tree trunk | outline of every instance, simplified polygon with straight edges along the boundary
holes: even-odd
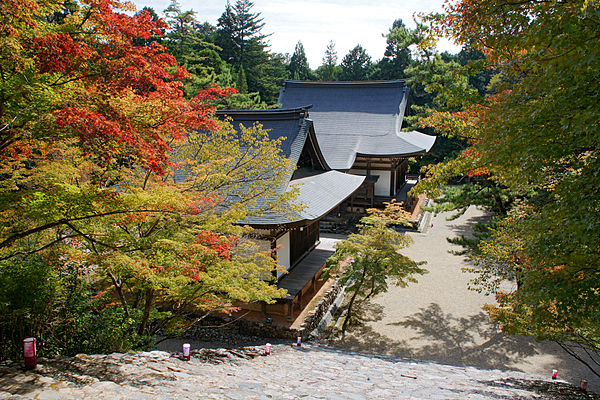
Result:
[[[496,192],[492,194],[497,208],[501,216],[502,215],[507,215],[507,211],[502,200],[501,196]]]
[[[130,315],[126,299],[123,292],[121,280],[116,278],[111,272],[107,272],[112,281],[114,285],[122,305],[126,316],[130,318]]]
[[[146,329],[149,319],[154,299],[154,290],[149,287],[146,291],[144,310],[141,323],[138,330],[138,334],[143,335]]]
[[[342,339],[346,338],[345,337],[345,333],[347,325],[351,316],[353,304],[364,283],[365,278],[366,274],[366,270],[367,269],[363,268],[362,276],[359,285],[357,286],[349,303],[346,315],[344,322],[342,326]]]

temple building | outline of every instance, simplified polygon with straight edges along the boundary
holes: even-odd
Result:
[[[435,137],[415,131],[406,132],[401,130],[407,105],[409,89],[404,81],[340,82],[314,82],[285,80],[280,92],[279,101],[283,109],[311,105],[310,117],[315,126],[316,138],[325,161],[331,169],[367,177],[362,186],[349,200],[349,207],[372,207],[397,197],[406,182],[406,174],[408,166],[408,158],[422,155],[429,151],[435,142]]]

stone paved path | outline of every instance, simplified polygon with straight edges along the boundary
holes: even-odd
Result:
[[[271,355],[248,360],[242,359],[235,363],[210,364],[193,358],[190,362],[182,361],[165,352],[158,351],[134,354],[99,356],[79,356],[75,358],[50,362],[39,368],[38,372],[21,372],[0,367],[0,399],[213,399],[456,399],[559,399],[590,398],[566,388],[555,382],[549,383],[525,374],[447,365],[389,357],[381,357],[344,351],[310,344],[299,348],[288,345],[275,345]],[[539,393],[530,387],[533,380],[538,387],[549,386],[552,390]],[[563,389],[573,394],[564,397],[560,394]]]

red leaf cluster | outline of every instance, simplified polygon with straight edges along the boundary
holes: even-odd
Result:
[[[81,63],[93,53],[92,49],[84,43],[75,42],[71,36],[67,34],[52,33],[41,37],[36,37],[31,45],[34,50],[39,72],[43,73],[64,72],[75,72],[81,67]]]
[[[20,42],[27,55],[31,57],[35,71],[34,77],[42,83],[31,82],[32,88],[44,87],[55,94],[51,104],[32,105],[52,116],[62,136],[73,136],[79,139],[85,152],[104,166],[126,157],[136,165],[161,175],[171,165],[169,161],[170,141],[183,139],[191,131],[217,128],[213,116],[215,108],[210,102],[235,92],[235,89],[222,89],[215,86],[202,91],[189,102],[183,96],[181,80],[189,75],[164,48],[151,38],[161,35],[168,25],[164,20],[153,21],[149,13],[144,11],[131,15],[119,10],[130,11],[132,6],[119,0],[81,0],[77,6],[78,18],[67,19],[61,24],[43,22],[45,15],[38,2],[25,1],[32,7],[15,4],[20,13],[7,16],[14,32],[8,32]],[[16,151],[7,148],[4,158]],[[13,65],[28,65],[24,60]],[[13,140],[14,146],[20,146],[19,140]],[[9,133],[18,138],[19,131]]]
[[[163,168],[168,162],[167,153],[170,149],[166,142],[157,135],[145,138],[141,136],[126,117],[109,119],[104,114],[92,111],[87,108],[66,107],[56,113],[56,125],[60,128],[70,128],[77,134],[84,149],[87,153],[94,154],[106,165],[110,164],[116,155],[121,154],[115,151],[118,147],[126,149],[130,160],[142,160],[145,167],[159,173],[163,173]]]
[[[201,244],[209,248],[220,258],[229,260],[231,257],[231,249],[235,246],[239,245],[239,239],[232,235],[222,236],[214,232],[205,230],[200,233],[196,243]]]
[[[205,213],[209,209],[213,208],[217,205],[223,201],[222,197],[217,195],[209,195],[193,201],[189,202],[186,207],[185,212],[190,215],[199,215]]]

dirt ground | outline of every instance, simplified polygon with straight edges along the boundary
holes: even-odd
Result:
[[[529,337],[502,334],[481,309],[484,304],[494,303],[494,298],[467,289],[467,284],[473,275],[461,271],[469,264],[464,257],[451,254],[451,250],[460,250],[459,246],[450,244],[446,238],[470,234],[470,226],[487,218],[481,210],[471,206],[464,215],[453,221],[448,221],[449,212],[432,217],[424,233],[409,233],[415,242],[402,253],[415,260],[428,262],[424,267],[429,270],[428,274],[418,277],[419,282],[406,288],[391,286],[388,292],[379,295],[363,307],[364,325],[351,328],[343,342],[337,340],[334,344],[342,348],[456,364],[506,370],[515,370],[542,376],[550,376],[553,369],[559,370],[559,378],[578,386],[581,379],[586,379],[590,390],[600,393],[600,381],[583,365],[566,354],[557,344],[550,342],[539,342]]]

